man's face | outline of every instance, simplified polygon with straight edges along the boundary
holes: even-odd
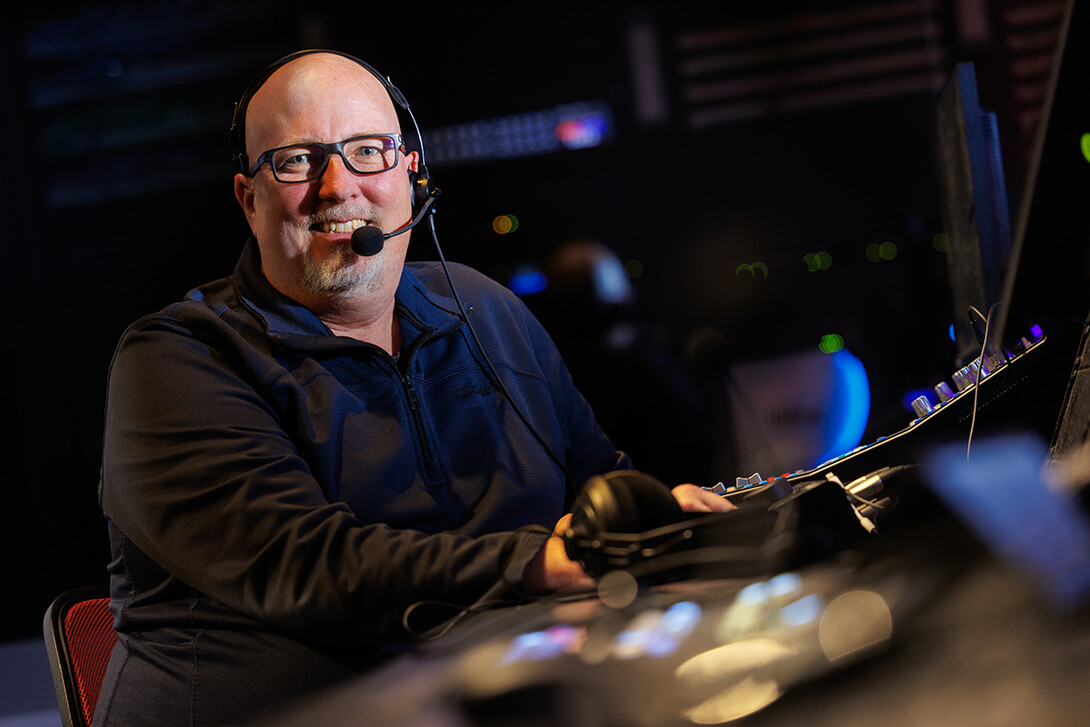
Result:
[[[391,297],[399,279],[409,237],[408,232],[388,240],[381,254],[360,258],[350,248],[352,230],[366,223],[388,232],[408,222],[411,217],[411,194],[408,173],[417,167],[416,153],[400,159],[396,167],[380,174],[361,176],[347,169],[341,157],[332,155],[321,179],[289,185],[276,181],[268,164],[263,164],[251,179],[239,173],[235,178],[235,192],[260,247],[263,272],[276,289],[301,302],[327,301],[362,293],[388,293]],[[400,132],[397,117],[386,90],[373,75],[349,59],[330,54],[313,54],[296,60],[277,70],[253,97],[247,110],[246,145],[249,158],[254,161],[266,150],[291,144],[314,142],[330,143],[365,134]]]

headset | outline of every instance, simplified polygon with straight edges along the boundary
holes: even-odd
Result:
[[[413,191],[412,198],[413,211],[419,209],[439,192],[432,188],[427,168],[423,140],[416,119],[404,94],[394,85],[389,77],[384,75],[368,63],[350,54],[335,50],[323,49],[305,49],[287,55],[271,63],[254,79],[236,104],[229,132],[230,151],[237,171],[247,175],[250,171],[245,141],[245,126],[247,110],[252,98],[273,73],[285,65],[301,57],[313,54],[328,54],[343,57],[357,64],[367,71],[381,83],[397,108],[402,110],[411,122],[419,150],[420,160],[417,171],[410,171],[409,176]]]

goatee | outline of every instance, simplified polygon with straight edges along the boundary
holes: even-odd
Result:
[[[382,255],[374,256],[366,266],[358,267],[355,264],[360,258],[347,244],[333,248],[324,260],[318,261],[309,255],[304,255],[302,285],[310,292],[324,297],[373,292],[379,286],[383,264]]]

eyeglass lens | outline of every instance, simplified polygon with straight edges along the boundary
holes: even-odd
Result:
[[[384,171],[397,165],[398,143],[395,137],[382,135],[350,139],[336,144],[305,144],[278,149],[272,154],[271,164],[276,178],[285,182],[311,181],[322,175],[330,155],[339,153],[349,169],[359,174],[371,174]]]

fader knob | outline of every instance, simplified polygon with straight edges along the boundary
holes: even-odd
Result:
[[[927,396],[921,396],[912,401],[912,407],[918,418],[922,418],[929,414],[933,411],[933,407]]]

